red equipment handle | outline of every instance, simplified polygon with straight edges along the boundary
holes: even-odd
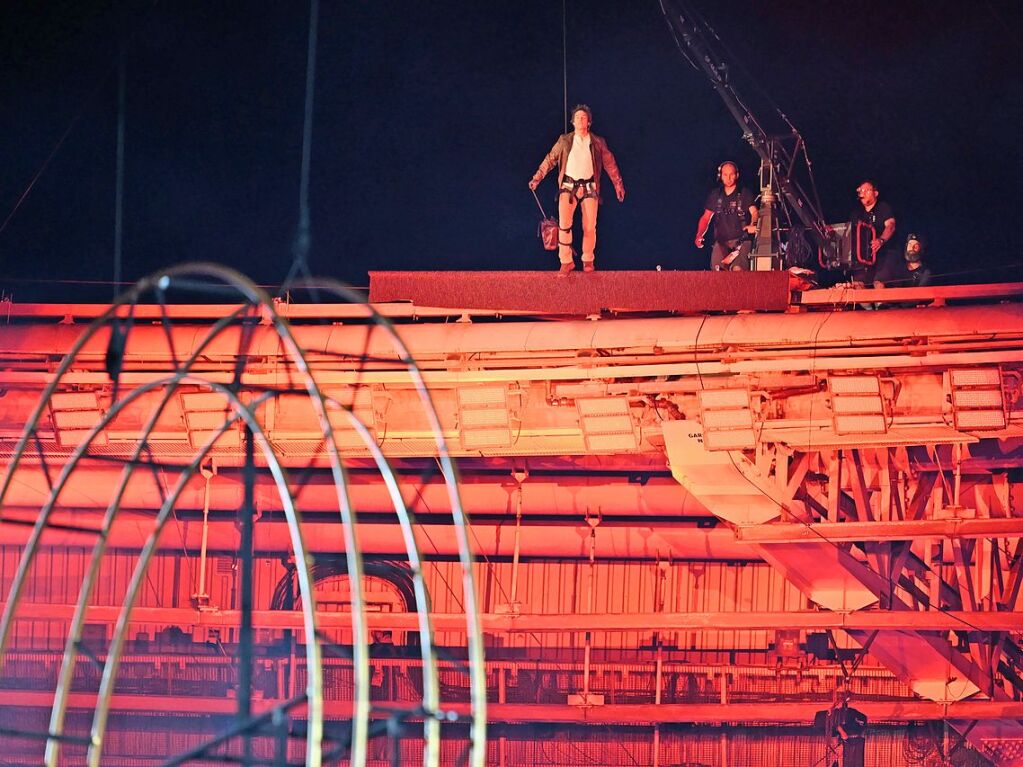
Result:
[[[869,245],[876,236],[876,229],[871,225],[862,221],[857,221],[854,237],[853,248],[857,261],[863,264],[872,265],[876,263],[876,254],[870,249]],[[869,230],[869,235],[867,252],[871,255],[866,259],[861,256],[862,247],[862,234],[863,230]]]

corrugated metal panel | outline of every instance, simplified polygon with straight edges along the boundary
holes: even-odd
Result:
[[[883,668],[863,666],[846,685],[837,666],[786,669],[765,665],[760,666],[689,664],[668,660],[662,664],[662,700],[666,703],[718,702],[724,677],[731,702],[770,702],[786,694],[826,702],[833,700],[836,689],[845,686],[864,699],[914,699],[912,691]],[[135,694],[217,696],[226,695],[236,682],[236,659],[206,647],[206,655],[194,651],[183,655],[129,654],[122,659],[117,691]],[[531,702],[564,703],[566,694],[577,691],[582,683],[582,659],[570,661],[487,661],[488,686],[492,700],[499,702],[500,678],[504,677],[505,702]],[[591,662],[591,691],[608,696],[611,703],[652,703],[655,696],[656,660],[651,656],[641,662]],[[5,655],[3,683],[21,689],[52,690],[60,661],[59,651],[26,653],[16,652]],[[421,661],[408,658],[373,658],[374,686],[383,686],[387,676],[389,694],[374,697],[397,700],[414,700],[421,696]],[[283,675],[297,667],[299,688],[304,684],[304,657],[281,656],[256,664],[252,685],[270,699],[284,694]],[[350,661],[329,656],[324,662],[329,699],[349,700],[352,682]],[[466,696],[469,682],[455,663],[441,663],[449,694],[460,700]],[[94,686],[100,670],[84,658],[75,669],[75,689]]]
[[[662,727],[656,763],[681,767],[788,767],[794,765],[828,764],[824,738],[803,728],[776,728],[673,731]],[[600,767],[634,767],[638,764],[655,764],[652,732],[639,728],[628,730],[613,728],[599,731],[570,728],[544,727],[531,737],[510,731],[507,738],[493,738],[488,744],[488,763],[502,763],[510,766],[543,764],[552,767],[585,764]],[[865,745],[865,767],[906,767],[922,763],[911,755],[907,746],[910,734],[906,729],[881,729],[868,732]],[[959,751],[956,757],[962,759],[963,767],[979,767],[988,763],[973,751]]]
[[[487,763],[518,767],[541,764],[547,767],[574,767],[581,764],[597,767],[627,767],[655,763],[653,735],[649,728],[533,727],[503,727],[487,743]],[[786,767],[793,765],[827,764],[825,738],[804,728],[725,728],[721,731],[708,728],[679,730],[663,727],[661,733],[656,763],[681,767]],[[124,767],[151,764],[154,757],[167,757],[190,749],[223,728],[223,722],[207,717],[111,717],[103,762]],[[907,728],[871,728],[865,738],[864,767],[909,767],[938,760],[935,734]],[[455,767],[463,762],[467,743],[457,732],[445,727],[441,753],[442,767]],[[40,742],[6,743],[5,757],[15,763],[38,763],[43,751]],[[399,744],[399,760],[402,765],[422,764],[422,746],[419,737],[406,737]],[[955,763],[961,767],[985,767],[988,763],[973,751],[959,749]],[[371,764],[385,764],[391,744],[381,739],[371,743]],[[272,757],[272,741],[260,738],[254,742],[254,754],[264,758]],[[69,745],[64,752],[69,763],[79,763],[82,749]],[[288,748],[291,762],[302,759],[301,743],[296,739]],[[13,725],[28,726],[30,717],[25,711]],[[37,715],[30,724],[44,726],[46,721]],[[217,762],[197,760],[189,764],[203,765]]]
[[[807,599],[765,563],[683,562],[667,564],[663,587],[664,610],[672,612],[713,612],[805,609]],[[523,613],[569,614],[589,612],[590,565],[582,560],[529,562],[519,564],[517,600]],[[655,562],[598,561],[593,570],[592,610],[601,613],[654,612],[658,572]],[[30,601],[73,605],[91,552],[85,549],[42,550],[36,562],[25,594]],[[185,607],[196,590],[197,558],[182,553],[164,552],[153,558],[138,603],[147,607]],[[774,638],[772,632],[721,629],[662,633],[662,643],[693,651],[762,651]],[[460,566],[456,561],[427,563],[424,573],[436,613],[461,613],[465,601]],[[103,605],[120,605],[138,557],[132,552],[117,550],[106,553],[92,602]],[[511,600],[512,564],[481,561],[475,569],[481,611],[494,612]],[[229,555],[212,556],[206,568],[212,605],[236,610],[238,585],[235,559]],[[18,622],[15,646],[62,646],[65,635],[61,621]],[[565,633],[508,635],[494,640],[502,646],[529,649],[583,647],[583,635]],[[255,605],[266,609],[277,583],[287,574],[284,564],[277,558],[257,558],[255,565]],[[592,646],[612,651],[651,645],[652,631],[625,632],[593,632]],[[380,609],[399,609],[395,591],[381,581],[368,577],[365,584],[367,599]],[[1,587],[7,592],[20,554],[13,546],[0,549]],[[464,632],[450,631],[437,634],[437,642],[454,646],[464,645]],[[137,624],[132,630],[154,637],[163,626]],[[229,633],[222,638],[229,642],[234,636]]]

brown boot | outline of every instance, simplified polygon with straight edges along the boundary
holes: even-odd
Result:
[[[567,273],[575,269],[575,265],[574,261],[561,263],[559,272],[563,273]]]
[[[595,271],[595,264],[594,260],[584,260],[583,263],[583,272],[591,272]]]

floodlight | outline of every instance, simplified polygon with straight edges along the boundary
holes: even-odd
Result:
[[[831,395],[831,403],[833,427],[836,434],[883,434],[887,432],[888,422],[885,416],[885,404],[881,393],[880,380],[877,375],[837,375],[828,377],[828,388]]]
[[[754,430],[749,391],[745,388],[702,389],[696,393],[701,411],[704,445],[707,450],[728,450],[751,449],[756,446],[757,438]]]
[[[1006,407],[1001,368],[995,367],[967,369],[953,369],[949,371],[950,397],[954,422],[956,429],[975,430],[1003,430],[1007,424]]]
[[[577,399],[576,404],[585,446],[589,451],[602,452],[621,450],[635,450],[638,446],[638,440],[628,400],[623,397],[594,397]]]
[[[464,387],[457,390],[458,424],[462,447],[467,450],[478,450],[486,448],[506,447],[512,445],[511,416],[508,403],[508,388],[504,385],[481,386]]]

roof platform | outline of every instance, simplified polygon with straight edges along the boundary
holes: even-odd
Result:
[[[596,315],[606,311],[621,313],[700,313],[710,311],[784,311],[790,306],[791,290],[789,272],[647,271],[554,272],[550,271],[428,271],[410,272],[382,271],[370,272],[369,300],[373,303],[404,301],[430,307],[458,307],[470,311],[484,309],[543,315]]]
[[[803,290],[788,272],[626,271],[563,274],[549,271],[431,271],[427,272],[371,272],[370,287],[354,289],[367,296],[373,311],[395,322],[491,318],[571,319],[611,315],[651,315],[756,312],[783,312],[857,308],[870,304],[893,307],[937,307],[956,304],[993,304],[1023,300],[1023,282],[896,288],[837,287]],[[33,322],[49,318],[68,324],[95,319],[111,309],[109,303],[78,303],[74,302],[20,303],[4,297],[0,302],[0,320],[10,323]],[[145,303],[132,306],[130,314],[137,321],[203,322],[222,318],[237,308],[238,303]],[[279,315],[296,324],[330,321],[350,323],[370,320],[371,312],[361,303],[308,303],[277,299],[275,309]]]
[[[1023,299],[1023,282],[896,288],[885,288],[837,286],[823,289],[801,290],[800,282],[789,271],[750,272],[676,271],[608,271],[602,272],[476,271],[370,272],[369,301],[394,306],[406,302],[423,309],[458,308],[473,316],[481,312],[551,316],[589,316],[603,313],[696,314],[707,312],[784,311],[799,308],[837,308],[871,303],[922,306],[964,302],[994,302]]]

